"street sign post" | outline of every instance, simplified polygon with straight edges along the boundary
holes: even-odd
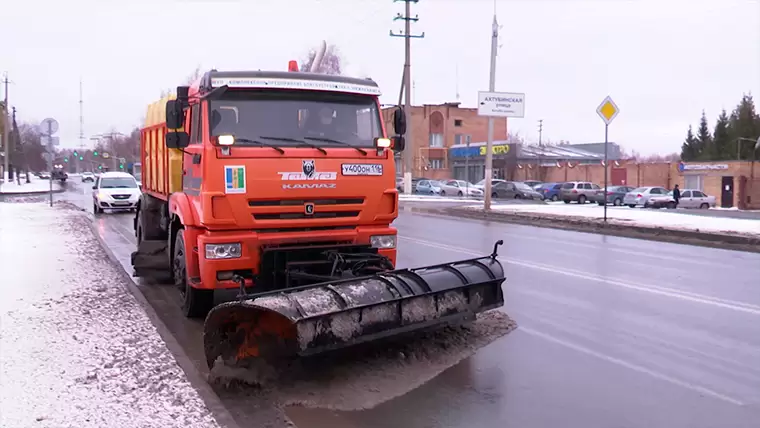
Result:
[[[54,118],[46,118],[39,124],[39,130],[42,135],[41,137],[41,141],[49,155],[48,160],[48,169],[50,173],[49,184],[49,196],[50,206],[53,207],[53,165],[55,146],[59,145],[59,138],[53,136],[59,130],[59,124]]]
[[[525,110],[525,93],[494,92],[495,76],[495,53],[496,47],[492,44],[491,74],[490,91],[478,91],[478,115],[488,117],[488,138],[486,147],[484,201],[484,208],[486,211],[490,210],[491,200],[491,183],[493,179],[492,165],[493,165],[492,151],[493,145],[493,117],[504,117],[523,118]],[[494,26],[494,34],[498,35],[498,29]],[[493,25],[497,26],[495,20]]]
[[[607,96],[598,107],[596,111],[605,124],[604,160],[604,223],[607,224],[607,203],[606,201],[608,189],[608,129],[611,122],[615,119],[619,112],[619,109],[610,96]]]

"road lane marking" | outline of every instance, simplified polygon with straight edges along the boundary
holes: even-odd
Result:
[[[715,398],[739,406],[744,406],[743,402],[737,399],[715,391],[705,387],[677,379],[673,377],[651,370],[647,368],[612,356],[606,355],[582,346],[533,329],[521,325],[517,330],[543,339],[554,343],[597,358],[655,378],[686,389]]]
[[[560,269],[545,265],[511,259],[504,259],[500,257],[501,261],[510,264],[581,279],[591,280],[628,289],[650,293],[723,308],[748,313],[754,315],[760,315],[760,306],[734,301],[719,298],[660,286],[630,283],[564,268]],[[474,256],[483,256],[485,253],[440,243],[404,236],[398,236],[403,240],[431,247]]]
[[[632,249],[612,248],[606,245],[602,251],[609,251],[628,255],[651,258],[655,258],[659,260],[665,260],[683,263],[696,264],[703,266],[709,265],[719,268],[726,268],[726,264],[724,263],[701,260],[697,260],[686,255],[669,254],[671,255],[653,254],[648,252]],[[528,235],[510,231],[505,234],[518,239],[522,239],[547,242],[557,245],[557,239]],[[601,248],[596,244],[571,241],[562,241],[562,244],[577,247],[593,249]],[[591,234],[608,238],[625,240],[634,238],[619,237],[600,235],[589,232],[560,229],[553,229],[570,233]],[[756,255],[752,254],[744,254],[734,251],[733,252],[743,260],[756,260]],[[539,226],[521,225],[517,225],[527,227],[537,227]],[[673,245],[685,245],[676,243],[667,243]],[[608,245],[618,245],[613,243],[604,243]],[[718,249],[713,248],[712,250],[731,251]]]

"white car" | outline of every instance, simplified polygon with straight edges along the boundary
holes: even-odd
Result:
[[[104,209],[119,210],[127,210],[136,211],[138,202],[141,195],[141,191],[136,180],[132,175],[121,172],[107,172],[101,174],[97,177],[92,189],[93,201],[93,209],[95,214],[103,213]]]
[[[468,196],[483,197],[483,191],[474,185],[463,180],[445,180],[438,183],[441,190],[440,195],[444,196],[448,195],[453,196]]]
[[[656,186],[649,186],[643,187],[636,188],[630,192],[626,193],[623,200],[623,204],[633,208],[637,206],[646,206],[649,199],[656,196],[665,196],[669,191],[668,189]]]

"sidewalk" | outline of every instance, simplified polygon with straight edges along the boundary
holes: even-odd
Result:
[[[676,230],[752,235],[760,237],[760,221],[756,220],[721,217],[715,217],[699,216],[674,212],[664,212],[663,210],[622,207],[608,207],[607,214],[609,224],[629,225]],[[571,204],[528,204],[524,205],[496,205],[491,207],[493,211],[508,214],[534,215],[559,218],[581,218],[595,222],[603,221],[604,207],[593,204],[585,205]],[[466,209],[477,211],[483,211],[483,205],[469,205]]]
[[[30,179],[30,183],[26,183],[26,179],[20,179],[20,186],[15,179],[6,184],[0,178],[0,194],[18,194],[41,193],[49,192],[50,188],[49,180],[39,178],[32,176]],[[53,191],[58,191],[62,189],[59,181],[55,180],[53,182]]]
[[[0,377],[2,384],[0,395],[0,426],[18,428],[110,427],[114,428],[141,427],[213,428],[220,427],[169,351],[146,314],[127,288],[124,277],[103,252],[90,227],[90,219],[82,212],[61,204],[51,207],[41,203],[0,203],[0,271],[3,275],[3,297],[0,302]]]

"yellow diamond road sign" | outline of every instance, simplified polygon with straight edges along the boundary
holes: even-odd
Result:
[[[619,108],[617,106],[611,98],[612,97],[607,96],[599,106],[597,109],[598,114],[607,125],[608,125],[612,122],[619,112]]]

